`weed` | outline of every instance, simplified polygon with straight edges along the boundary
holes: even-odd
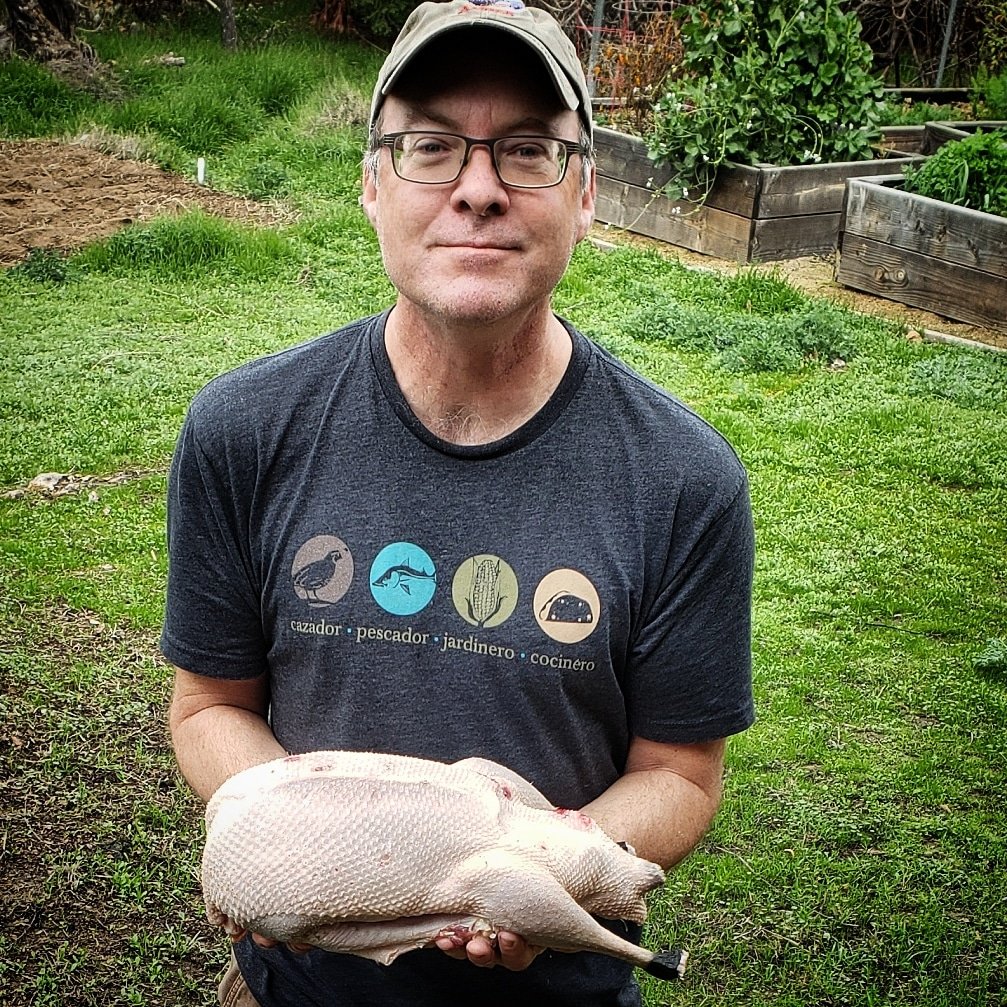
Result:
[[[1000,677],[1007,680],[1007,639],[1001,638],[992,638],[986,642],[985,647],[973,658],[973,667],[979,672]]]
[[[907,390],[914,395],[925,395],[948,400],[966,408],[992,407],[1007,401],[1007,363],[986,353],[974,352],[963,352],[955,355],[941,354],[919,360],[912,365],[907,376]]]
[[[76,275],[75,269],[67,260],[66,256],[58,250],[37,248],[31,250],[27,257],[11,269],[11,276],[16,279],[23,279],[36,283],[57,285],[66,283]]]
[[[624,329],[638,340],[657,341],[714,354],[721,367],[732,372],[795,372],[813,362],[829,364],[837,360],[847,361],[857,353],[855,326],[852,316],[836,308],[810,302],[796,290],[773,276],[761,277],[753,273],[743,274],[725,282],[721,309],[701,307],[653,297],[626,317]]]

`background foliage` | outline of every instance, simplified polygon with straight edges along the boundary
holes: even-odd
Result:
[[[652,158],[679,167],[682,190],[708,191],[717,167],[726,159],[741,163],[795,164],[821,160],[853,160],[872,157],[872,142],[877,139],[883,85],[872,69],[873,54],[860,37],[859,21],[835,0],[812,6],[792,0],[717,0],[713,3],[682,7],[683,72],[656,103],[652,130],[648,140]]]
[[[731,277],[692,269],[634,243],[608,250],[582,244],[556,295],[556,309],[650,379],[672,391],[729,437],[750,473],[757,530],[754,660],[759,722],[729,745],[725,806],[713,830],[653,903],[647,943],[684,945],[693,952],[691,975],[680,987],[647,983],[649,1007],[841,1007],[1004,1007],[1007,922],[1007,831],[1002,810],[1007,747],[1007,365],[1000,356],[908,340],[904,328],[808,298],[771,271],[746,269]],[[149,156],[192,177],[194,149],[217,145],[207,165],[213,186],[282,203],[287,222],[268,229],[192,214],[131,227],[72,256],[41,254],[0,275],[0,981],[4,1004],[46,1007],[162,1004],[209,1007],[228,943],[204,921],[199,892],[200,808],[177,777],[163,725],[171,675],[156,652],[165,581],[164,474],[188,400],[214,374],[387,306],[392,296],[373,235],[357,205],[364,111],[381,53],[351,40],[320,40],[308,30],[308,8],[275,8],[282,33],[259,21],[262,80],[255,80],[255,58],[222,52],[216,22],[178,19],[120,33],[116,25],[90,36],[103,59],[114,60],[122,95],[69,100],[42,76],[0,75],[0,133],[11,110],[32,108],[37,132]],[[28,489],[42,472],[63,473],[63,490]],[[183,68],[157,62],[168,51],[187,57]]]

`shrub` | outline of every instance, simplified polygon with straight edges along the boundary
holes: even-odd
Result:
[[[992,214],[1007,216],[1007,131],[985,132],[979,129],[975,134],[943,145],[920,166],[906,166],[904,174],[906,191]]]
[[[984,0],[979,4],[982,29],[979,50],[980,56],[985,64],[995,70],[1007,70],[1007,0]]]
[[[822,160],[856,160],[873,156],[872,144],[879,136],[880,104],[883,94],[882,82],[872,71],[873,52],[860,38],[860,26],[855,14],[843,10],[837,0],[811,5],[794,0],[713,0],[707,4],[683,6],[684,73],[657,103],[649,146],[655,160],[678,167],[680,183],[669,186],[672,197],[694,188],[707,193],[719,165],[724,162],[793,164]]]

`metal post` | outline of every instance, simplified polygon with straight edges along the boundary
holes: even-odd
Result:
[[[938,88],[942,86],[942,81],[945,68],[950,39],[952,33],[957,4],[957,0],[951,0],[944,38],[935,82],[933,86]]]
[[[590,96],[594,98],[596,89],[595,70],[599,58],[600,38],[604,9],[604,0],[596,0],[594,10],[592,30],[589,50],[587,82]]]

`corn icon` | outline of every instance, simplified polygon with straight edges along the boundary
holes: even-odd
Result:
[[[472,557],[473,569],[468,595],[466,601],[470,620],[480,629],[501,610],[505,597],[500,590],[500,558],[484,558]]]

